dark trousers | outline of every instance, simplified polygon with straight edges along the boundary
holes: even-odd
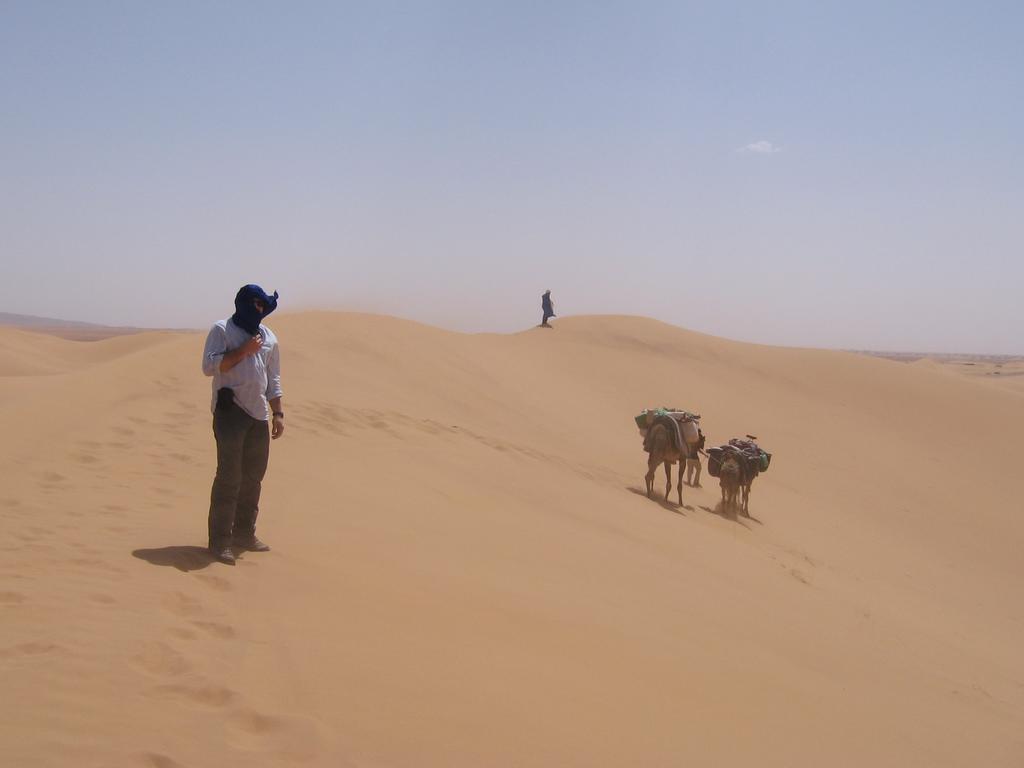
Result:
[[[252,536],[255,531],[262,481],[268,465],[270,436],[268,422],[252,418],[239,406],[232,404],[225,408],[218,407],[214,414],[213,427],[217,448],[217,472],[212,486],[208,525],[210,547],[220,547],[228,545],[233,537]]]

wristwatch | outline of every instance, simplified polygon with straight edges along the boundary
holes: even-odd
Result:
[[[273,417],[284,418],[284,413],[280,411],[273,411],[272,413]]]

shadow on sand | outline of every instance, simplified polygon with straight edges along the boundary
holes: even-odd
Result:
[[[167,547],[147,549],[137,549],[132,552],[133,556],[158,566],[169,566],[185,572],[203,569],[216,561],[207,548],[195,546],[167,546]]]
[[[732,521],[749,528],[744,521],[748,520],[759,525],[763,525],[762,521],[751,515],[741,512],[727,512],[723,510],[722,502],[718,502],[714,508],[702,505],[700,509],[714,515],[721,517],[726,520]]]
[[[677,514],[684,515],[682,510],[693,511],[694,507],[684,503],[681,508],[676,502],[665,500],[663,492],[655,490],[654,494],[650,499],[664,508]],[[631,492],[646,499],[647,495],[645,490],[628,485],[625,489]]]
[[[723,510],[721,501],[712,508],[701,504],[698,508],[703,511],[720,517],[724,519],[741,525],[749,529],[750,527],[745,521],[749,521],[763,526],[763,522],[753,516],[742,513],[727,513]],[[651,500],[656,502],[665,509],[677,514],[686,516],[682,510],[695,511],[695,507],[684,503],[681,508],[673,501],[666,501],[663,491],[656,489]],[[626,486],[626,490],[639,496],[647,498],[646,490],[633,486]],[[673,495],[676,489],[673,488]]]

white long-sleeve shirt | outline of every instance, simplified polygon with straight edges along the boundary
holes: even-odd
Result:
[[[220,372],[220,364],[225,353],[242,346],[251,338],[250,334],[238,326],[229,318],[215,323],[208,334],[203,354],[202,369],[204,374],[213,377],[211,411],[215,409],[218,389],[229,386],[234,392],[234,401],[255,419],[268,421],[268,400],[282,396],[280,377],[280,360],[277,339],[271,330],[260,324],[260,331],[263,341],[260,351],[241,360],[227,372]]]

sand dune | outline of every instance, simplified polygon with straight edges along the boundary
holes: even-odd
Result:
[[[1013,360],[1004,362],[968,362],[958,361],[941,363],[940,367],[947,372],[977,381],[981,381],[1013,391],[1024,395],[1024,360]]]
[[[851,354],[745,345],[633,317],[579,317],[512,335],[461,335],[387,317],[330,313],[273,317],[282,346],[287,432],[273,447],[259,530],[275,550],[243,556],[235,569],[210,562],[202,549],[213,458],[208,381],[198,371],[204,334],[141,334],[85,343],[0,328],[0,388],[6,408],[0,526],[0,662],[4,764],[15,766],[804,766],[1018,766],[1024,763],[1024,607],[1024,527],[1014,485],[1022,459],[1015,445],[1024,425],[1019,389],[945,371]],[[643,497],[645,458],[631,417],[643,407],[664,404],[699,410],[711,443],[753,432],[776,458],[752,489],[751,520],[718,515],[716,481],[685,491],[683,508]]]

